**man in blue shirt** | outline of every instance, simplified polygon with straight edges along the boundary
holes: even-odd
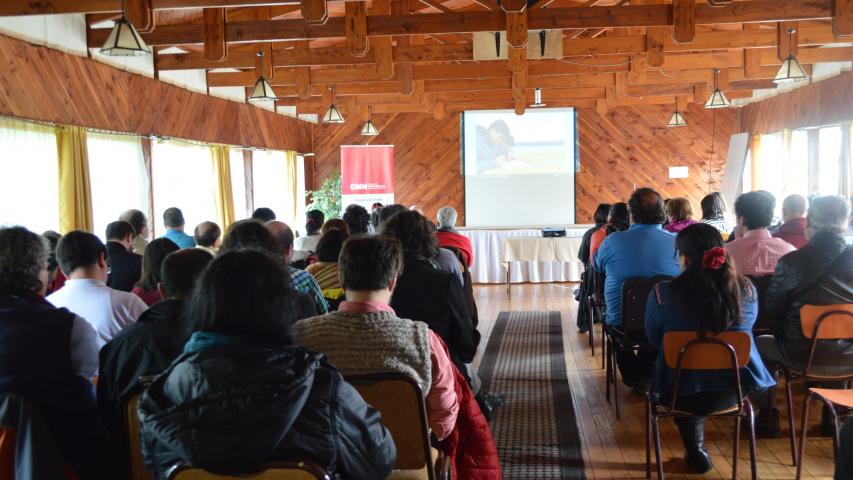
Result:
[[[184,232],[185,222],[183,214],[181,210],[175,207],[170,207],[164,211],[163,217],[164,221],[164,225],[166,228],[166,233],[162,236],[172,241],[181,248],[191,248],[197,246],[194,238]]]
[[[626,279],[633,277],[651,277],[659,275],[678,276],[680,269],[675,249],[675,235],[662,229],[662,225],[666,218],[663,201],[657,192],[649,188],[640,188],[633,192],[628,205],[632,223],[627,231],[615,232],[608,236],[593,258],[593,265],[596,271],[605,274],[604,294],[607,307],[605,322],[608,327],[619,327],[622,323],[621,315],[622,285]],[[658,352],[641,351],[638,355],[628,351],[617,354],[617,362],[625,384],[634,387],[643,387],[650,377],[653,364]]]

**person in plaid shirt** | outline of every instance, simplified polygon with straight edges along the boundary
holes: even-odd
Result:
[[[279,244],[285,264],[288,264],[288,270],[292,280],[292,285],[295,290],[305,294],[312,300],[319,315],[328,313],[329,307],[315,278],[305,271],[289,266],[290,261],[293,254],[294,236],[292,229],[283,222],[274,220],[266,223],[267,228],[277,240]]]
[[[768,229],[772,221],[775,204],[775,199],[771,193],[764,191],[745,192],[735,200],[735,209],[738,225],[736,240],[727,244],[726,249],[733,260],[738,271],[744,275],[757,276],[772,275],[775,271],[778,260],[784,255],[797,249],[783,239],[773,238]]]

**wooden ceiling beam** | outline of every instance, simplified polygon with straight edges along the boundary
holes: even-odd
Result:
[[[365,56],[368,50],[367,23],[367,17],[366,2],[362,1],[352,1],[346,2],[345,9],[346,45],[350,54],[357,57]]]
[[[528,17],[528,28],[532,30],[549,29],[671,26],[672,22],[672,6],[668,4],[609,7],[548,9],[531,11]],[[367,32],[369,36],[462,33],[502,30],[505,26],[505,13],[498,11],[406,15],[387,15],[368,17]],[[696,24],[711,24],[831,19],[831,0],[753,0],[710,9],[707,5],[696,5]],[[230,22],[226,27],[226,40],[233,43],[330,38],[342,38],[346,36],[343,17],[329,18],[324,25],[308,23],[302,20],[275,20]],[[203,30],[199,24],[163,26],[142,37],[151,46],[203,43]],[[110,31],[99,29],[91,32],[89,45],[94,48],[102,44]]]
[[[121,0],[41,0],[37,1],[27,0],[4,0],[0,5],[0,16],[59,14],[82,13],[113,13],[121,11]],[[193,8],[214,8],[300,5],[300,0],[150,0],[151,8],[155,10],[169,10]]]
[[[225,40],[225,8],[209,8],[203,10],[203,21],[205,34],[204,51],[204,55],[207,60],[219,62],[224,60],[227,56],[227,44]]]

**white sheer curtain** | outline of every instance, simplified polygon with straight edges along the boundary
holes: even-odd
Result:
[[[0,118],[0,189],[0,224],[22,225],[33,231],[40,233],[48,229],[59,231],[59,195],[58,158],[55,132],[53,128],[29,123]]]
[[[94,226],[96,234],[105,241],[105,228],[111,222],[117,220],[121,213],[129,209],[137,209],[147,214],[149,210],[149,180],[145,165],[140,138],[136,136],[92,133],[87,134],[87,143]]]
[[[276,213],[277,219],[286,223],[294,229],[300,229],[295,213],[296,209],[294,198],[293,189],[297,188],[295,180],[289,172],[286,153],[282,151],[265,150],[267,151],[254,151],[252,163],[253,174],[254,208],[265,207],[270,208]]]
[[[204,221],[216,221],[217,215],[214,196],[214,181],[210,151],[209,147],[196,145],[177,141],[157,141],[152,143],[152,180],[154,204],[155,235],[159,237],[165,232],[162,215],[167,208],[177,207],[182,210],[186,224],[186,233],[191,235],[195,226]]]

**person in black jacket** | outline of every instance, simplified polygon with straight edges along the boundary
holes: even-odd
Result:
[[[86,321],[65,309],[57,309],[44,299],[48,279],[47,262],[49,249],[46,239],[21,227],[0,227],[0,394],[20,395],[34,405],[50,431],[65,463],[82,479],[112,477],[104,471],[109,436],[98,416],[90,378],[96,371],[97,344],[95,331]]]
[[[111,457],[116,465],[115,471],[129,474],[127,422],[126,408],[131,397],[142,391],[140,377],[161,374],[181,353],[189,334],[184,317],[185,300],[189,295],[197,278],[213,257],[206,251],[199,249],[183,249],[169,254],[162,263],[159,288],[164,299],[146,310],[135,323],[125,329],[104,346],[100,352],[100,372],[98,384],[98,407],[101,418],[113,437]]]
[[[114,289],[129,292],[133,289],[135,284],[140,280],[142,256],[132,252],[131,250],[136,233],[132,225],[128,222],[120,220],[109,223],[105,231],[107,240],[106,246],[108,263],[110,268],[107,282],[107,286]]]
[[[462,287],[456,276],[440,269],[434,258],[438,252],[438,242],[426,218],[414,211],[401,211],[381,224],[382,233],[400,241],[404,251],[404,267],[400,276],[390,304],[399,317],[422,321],[441,337],[449,349],[451,359],[461,372],[467,376],[465,364],[472,362],[481,336],[471,322]]]
[[[584,267],[581,277],[582,281],[576,293],[575,298],[580,304],[577,313],[576,324],[580,332],[583,333],[588,331],[590,322],[589,315],[589,310],[586,306],[586,300],[592,293],[592,284],[590,276],[590,270],[588,265],[590,260],[590,245],[592,235],[606,224],[611,206],[610,204],[603,203],[598,205],[594,213],[594,226],[586,231],[583,235],[581,243],[578,252],[578,258]]]
[[[197,282],[187,309],[187,321],[194,332],[184,347],[184,352],[141,396],[138,411],[141,427],[142,457],[147,468],[160,480],[170,466],[180,461],[219,474],[234,475],[256,471],[265,463],[277,460],[309,460],[322,466],[333,479],[382,479],[389,475],[396,461],[396,448],[389,433],[380,422],[380,417],[322,356],[295,345],[291,329],[295,319],[294,298],[288,274],[279,260],[262,251],[249,249],[224,252],[210,264]]]

